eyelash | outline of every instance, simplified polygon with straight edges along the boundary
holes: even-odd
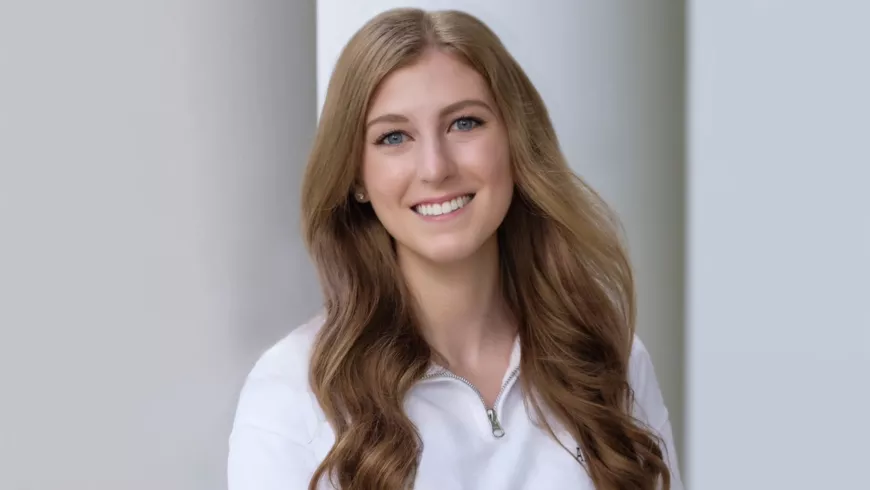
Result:
[[[483,126],[485,123],[485,121],[477,117],[473,116],[460,116],[453,121],[450,126],[451,127],[459,121],[464,120],[468,120],[473,122],[475,126],[472,129]],[[405,133],[402,131],[392,130],[381,134],[375,141],[375,145],[392,146],[396,145],[387,145],[384,141],[387,137],[395,133]]]

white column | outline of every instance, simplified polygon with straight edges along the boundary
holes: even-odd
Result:
[[[639,332],[652,353],[672,417],[677,439],[681,441],[683,386],[683,137],[683,3],[666,0],[638,2],[492,0],[392,1],[318,0],[318,100],[321,105],[328,80],[340,50],[352,34],[369,18],[385,9],[400,6],[414,6],[430,9],[459,8],[476,15],[492,27],[533,80],[547,104],[567,156],[575,170],[597,188],[618,211],[626,227],[637,275],[639,300]]]
[[[209,490],[225,488],[227,438],[241,382],[259,352],[317,309],[318,289],[298,236],[299,184],[316,117],[315,58],[315,8],[313,0],[224,2],[189,0],[166,2],[118,2],[87,0],[76,2],[10,2],[0,9],[0,321],[0,488],[54,490]]]
[[[760,1],[756,0],[707,1],[691,1],[689,205],[688,425],[689,487],[706,490],[745,489],[830,489],[866,487],[870,435],[870,217],[870,121],[869,4],[865,2]]]

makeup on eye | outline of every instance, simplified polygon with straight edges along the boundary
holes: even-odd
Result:
[[[465,115],[457,118],[453,120],[448,128],[450,131],[467,132],[482,126],[486,123],[483,119],[475,116]],[[374,145],[395,146],[400,144],[406,141],[401,137],[410,137],[406,131],[395,129],[381,133],[374,141]]]
[[[484,121],[482,119],[472,116],[463,116],[454,120],[450,127],[455,128],[459,131],[470,131],[470,130],[483,125]],[[463,122],[468,123],[467,127],[463,129],[458,127],[457,125]]]
[[[377,145],[391,146],[395,146],[405,141],[402,140],[400,141],[395,141],[390,142],[389,139],[396,137],[409,136],[402,131],[391,131],[383,134],[377,138],[374,144]]]

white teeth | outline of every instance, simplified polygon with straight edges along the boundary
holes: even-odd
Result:
[[[414,210],[419,214],[426,216],[437,216],[449,213],[457,210],[465,206],[471,199],[471,195],[466,195],[466,196],[455,198],[451,200],[440,203],[432,204],[423,204],[415,206]]]

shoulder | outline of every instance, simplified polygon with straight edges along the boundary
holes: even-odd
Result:
[[[321,313],[304,324],[295,328],[287,335],[263,353],[254,366],[248,376],[248,380],[269,378],[273,379],[278,378],[297,387],[307,387],[309,362],[312,349],[319,331],[324,322],[324,317]]]
[[[312,440],[314,430],[318,424],[318,406],[310,388],[308,375],[311,350],[325,318],[319,315],[298,327],[262,354],[248,375],[240,393],[233,430],[237,431],[244,428],[272,433],[300,444],[306,444]]]
[[[633,338],[629,364],[629,372],[631,377],[642,377],[648,374],[648,371],[653,367],[650,355],[645,345],[639,336],[635,334]],[[636,381],[634,378],[632,381]]]
[[[669,418],[669,413],[663,398],[650,354],[641,340],[634,336],[629,368],[629,380],[634,396],[634,403],[632,409],[632,416],[653,431],[660,439],[662,443],[662,450],[671,475],[671,489],[676,490],[683,489],[672,429]]]
[[[635,334],[633,341],[629,364],[629,382],[634,395],[634,415],[653,428],[657,428],[668,420],[668,412],[663,399],[651,357],[646,347],[640,338]]]

